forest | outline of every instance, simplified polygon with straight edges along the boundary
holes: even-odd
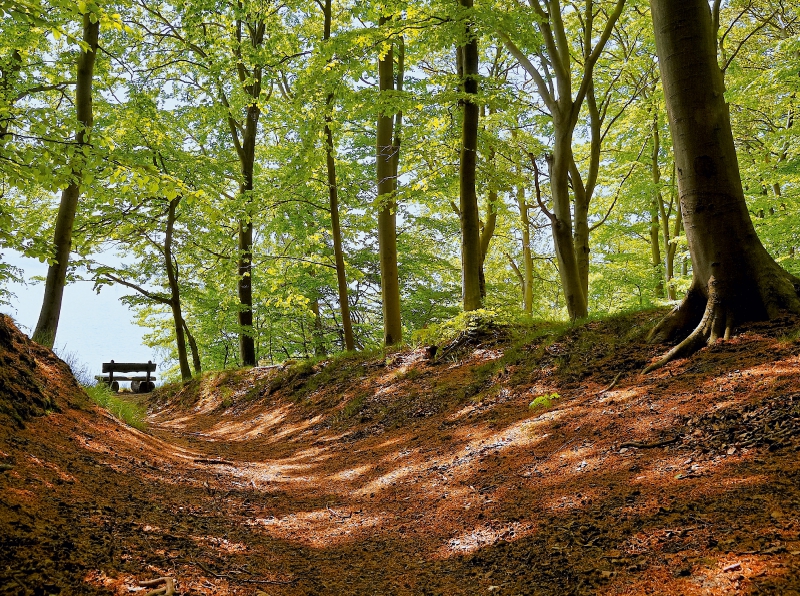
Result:
[[[800,9],[785,0],[384,0],[0,0],[0,305],[11,305],[13,283],[40,283],[44,291],[38,322],[28,338],[6,314],[0,323],[0,594],[291,595],[330,594],[800,594],[800,127]],[[65,286],[82,281],[101,293],[114,285],[159,354],[158,388],[149,366],[143,392],[111,389],[56,347]],[[46,262],[47,276],[34,280],[2,252]]]
[[[0,245],[51,263],[36,339],[49,346],[55,341],[63,284],[79,279],[123,286],[151,345],[164,348],[184,379],[199,371],[374,348],[424,337],[425,329],[465,311],[483,309],[505,320],[572,320],[680,301],[692,284],[694,266],[680,206],[676,165],[649,8],[645,2],[529,3],[221,2],[5,2],[1,44]],[[768,254],[790,273],[798,273],[798,136],[794,125],[798,85],[798,14],[791,2],[714,2],[711,22],[748,213]],[[0,264],[0,284],[23,273]]]

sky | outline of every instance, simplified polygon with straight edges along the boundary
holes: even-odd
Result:
[[[101,374],[101,364],[112,359],[118,362],[159,362],[154,350],[144,345],[141,340],[146,331],[134,323],[134,313],[118,300],[126,294],[123,288],[115,286],[105,286],[99,295],[93,291],[91,282],[76,282],[65,287],[60,320],[55,343],[57,353],[62,356],[67,353],[74,353],[79,361],[87,365],[92,375]],[[39,283],[9,284],[7,288],[17,296],[10,300],[12,306],[0,305],[0,312],[10,315],[15,321],[20,330],[30,336],[37,322],[44,292],[44,282]],[[3,249],[3,261],[23,269],[26,281],[36,276],[46,276],[47,265],[35,259],[26,258],[10,250]]]

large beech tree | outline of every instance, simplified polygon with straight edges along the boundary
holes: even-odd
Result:
[[[683,302],[654,329],[653,340],[665,340],[688,332],[688,336],[645,371],[650,371],[677,357],[686,355],[708,343],[731,336],[735,327],[748,321],[774,318],[782,311],[800,312],[800,280],[783,270],[770,256],[757,236],[746,206],[732,133],[728,106],[725,101],[723,77],[718,65],[712,13],[706,0],[651,0],[655,37],[674,148],[679,196],[693,268],[693,282]]]

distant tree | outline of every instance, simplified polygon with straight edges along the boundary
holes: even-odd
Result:
[[[683,356],[720,338],[729,338],[737,325],[750,321],[775,318],[782,310],[800,313],[800,280],[783,270],[766,251],[756,233],[745,202],[730,122],[729,109],[724,97],[723,77],[718,62],[712,13],[706,0],[688,0],[678,3],[671,0],[651,0],[655,37],[674,148],[679,196],[693,268],[693,282],[683,302],[653,330],[653,340],[664,340],[689,332],[688,336],[659,360],[645,370],[650,371],[677,357]]]

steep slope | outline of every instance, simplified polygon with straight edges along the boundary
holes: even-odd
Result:
[[[65,407],[84,405],[89,402],[72,375],[67,365],[51,351],[33,342],[17,329],[10,317],[0,314],[0,428],[24,427],[25,421],[35,416],[40,416],[51,411],[58,411]]]

